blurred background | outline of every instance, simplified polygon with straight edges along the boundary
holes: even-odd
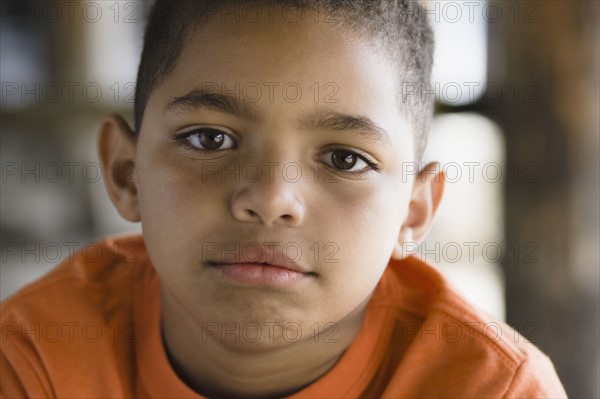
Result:
[[[475,305],[510,324],[551,357],[570,397],[599,398],[600,373],[600,197],[599,2],[593,1],[419,1],[436,33],[434,84],[437,102],[435,119],[425,160],[438,160],[447,177],[446,193],[437,222],[427,241],[408,250],[440,268]],[[133,94],[145,23],[152,1],[1,1],[0,26],[0,78],[1,82],[0,143],[1,170],[0,213],[1,250],[0,293],[2,300],[64,260],[75,250],[84,249],[103,236],[140,230],[140,226],[123,221],[112,207],[103,185],[95,145],[101,117],[116,111],[133,123]]]

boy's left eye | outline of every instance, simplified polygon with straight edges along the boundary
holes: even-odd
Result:
[[[378,170],[377,166],[372,162],[368,160],[363,156],[353,151],[342,149],[337,149],[325,153],[322,159],[325,163],[336,170],[343,172],[359,174],[366,173],[370,170]]]

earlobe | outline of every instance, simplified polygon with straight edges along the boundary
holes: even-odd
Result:
[[[409,255],[414,253],[417,246],[415,242],[412,234],[412,230],[405,224],[403,224],[400,231],[398,238],[393,249],[392,258],[397,259],[404,259]]]
[[[399,259],[403,259],[410,255],[415,253],[419,243],[422,241],[431,227],[433,222],[443,195],[445,179],[444,172],[440,170],[440,164],[436,162],[427,165],[419,174],[416,178],[412,190],[407,217],[401,228],[393,251],[392,258]]]
[[[108,116],[103,120],[98,137],[98,153],[101,164],[105,186],[112,202],[121,216],[130,222],[140,222],[137,191],[136,154],[136,141],[134,133],[123,118],[115,113]]]

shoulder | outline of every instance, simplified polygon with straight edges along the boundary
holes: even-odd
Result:
[[[9,397],[21,397],[80,396],[81,392],[67,382],[76,377],[85,386],[94,387],[101,373],[106,381],[119,381],[117,365],[123,363],[122,358],[131,357],[134,350],[130,332],[137,322],[134,303],[138,292],[136,287],[154,279],[153,269],[148,259],[142,237],[136,236],[111,237],[97,242],[76,253],[42,277],[21,289],[1,303],[2,341],[0,356],[2,387],[0,393]],[[119,384],[107,384],[106,393],[118,392]]]
[[[394,335],[389,345],[405,345],[402,357],[396,360],[397,370],[411,374],[412,381],[423,381],[425,392],[410,392],[416,396],[457,395],[461,397],[491,396],[498,397],[567,397],[550,360],[534,345],[505,323],[479,310],[465,300],[437,270],[414,257],[401,262],[391,261],[382,280],[384,295],[379,295],[378,305],[395,313]],[[414,367],[405,370],[408,364],[425,364],[424,368]],[[428,381],[436,381],[433,387]]]
[[[84,249],[74,253],[44,276],[20,289],[1,303],[3,321],[21,311],[30,314],[36,310],[53,313],[66,310],[65,306],[69,304],[77,308],[77,302],[83,297],[88,298],[79,305],[87,305],[102,304],[102,298],[119,287],[130,282],[133,275],[153,273],[147,255],[142,236],[137,234],[133,235],[109,237],[94,243],[88,244]]]

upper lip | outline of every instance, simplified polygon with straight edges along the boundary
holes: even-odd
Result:
[[[232,251],[221,257],[213,260],[207,260],[206,265],[213,266],[239,264],[264,264],[279,267],[306,274],[316,274],[300,262],[302,259],[296,262],[288,256],[285,256],[280,247],[270,248],[259,246],[259,253],[252,257],[248,256],[247,251]],[[254,245],[252,246],[256,248],[258,246]]]

